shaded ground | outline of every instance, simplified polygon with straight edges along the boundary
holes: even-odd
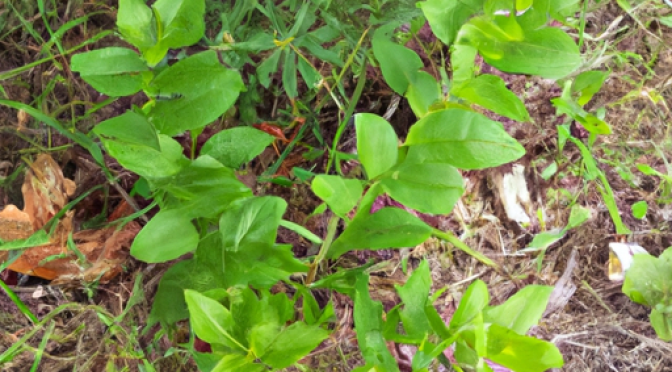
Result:
[[[508,131],[524,145],[528,154],[521,160],[532,201],[529,209],[533,222],[526,229],[508,218],[494,184],[511,166],[464,174],[470,186],[453,216],[432,218],[431,224],[461,234],[468,225],[471,234],[464,242],[495,260],[502,268],[497,272],[449,246],[432,241],[412,249],[372,255],[346,255],[337,265],[351,267],[370,257],[390,263],[372,276],[372,296],[389,308],[397,301],[393,285],[404,282],[399,263],[402,257],[410,254],[412,264],[424,256],[430,260],[435,288],[450,287],[437,303],[440,313],[451,313],[467,286],[477,277],[487,282],[494,303],[500,303],[527,284],[563,285],[572,297],[558,298],[532,335],[554,341],[564,355],[566,371],[672,371],[672,346],[658,340],[648,321],[648,309],[633,303],[620,292],[620,285],[607,279],[608,243],[616,240],[613,223],[594,183],[585,183],[578,170],[579,150],[570,144],[558,155],[556,126],[567,119],[558,117],[548,99],[559,96],[562,90],[551,81],[514,75],[507,80],[511,89],[524,99],[534,123],[504,123]],[[609,44],[605,57],[593,68],[613,71],[600,92],[587,107],[592,110],[606,108],[606,119],[615,133],[599,138],[594,152],[613,189],[625,224],[634,232],[627,238],[657,255],[672,244],[672,206],[661,202],[660,179],[643,175],[635,166],[643,162],[663,172],[672,155],[669,141],[672,98],[672,29],[656,21],[672,9],[639,7],[634,18],[609,1],[587,15],[587,33],[599,37],[613,21],[618,23],[606,37]],[[129,259],[126,272],[110,283],[92,289],[81,286],[54,287],[36,278],[14,289],[35,315],[57,319],[56,328],[33,327],[3,292],[0,296],[0,353],[25,336],[36,350],[47,333],[50,337],[40,371],[83,370],[103,370],[108,363],[138,371],[141,359],[147,356],[159,371],[196,370],[184,353],[165,354],[172,345],[188,340],[188,326],[184,323],[171,340],[155,328],[141,335],[160,276],[168,265],[144,265]],[[57,67],[67,60],[57,55],[56,61],[47,61],[1,82],[7,98],[35,106],[69,124],[86,113],[87,108],[102,98],[67,69]],[[0,189],[0,208],[8,204],[21,205],[22,158],[64,145],[66,141],[35,122],[20,123],[16,111],[0,106],[0,176],[9,176]],[[33,24],[34,35],[21,25],[8,7],[0,3],[0,20],[5,21],[0,40],[0,74],[23,66],[45,57],[35,35],[48,40],[48,34],[38,19],[36,7],[27,2],[16,6]],[[352,325],[351,302],[335,294],[338,323],[334,336],[309,358],[314,370],[348,371],[360,361]],[[538,273],[534,255],[515,254],[542,229],[534,212],[542,210],[547,230],[566,225],[569,199],[557,191],[562,188],[593,212],[590,220],[550,248]],[[62,40],[66,50],[114,26],[114,12],[105,4],[86,4],[56,9],[51,28],[86,14],[92,14],[85,26],[71,29]],[[248,180],[258,194],[271,193],[285,198],[289,204],[287,219],[301,223],[318,203],[306,187],[288,188],[256,182]],[[87,156],[78,150],[54,150],[55,157],[66,165],[66,175],[81,175],[79,193],[105,180],[87,168]],[[392,95],[374,71],[358,110],[384,113]],[[82,131],[143,101],[141,95],[116,101],[87,118],[73,124]],[[403,100],[391,120],[402,136],[414,119]],[[98,214],[105,198],[100,192],[84,199],[81,221]],[[336,111],[327,107],[319,118],[325,138],[333,137],[338,120]],[[30,371],[34,357],[26,351],[1,368],[8,371]],[[272,163],[275,152],[271,149],[249,168],[252,174],[260,174]],[[631,217],[630,206],[640,200],[648,201],[649,214],[641,221]],[[103,314],[111,319],[122,314],[133,292],[140,300],[122,321],[105,324]],[[295,244],[295,254],[305,256],[307,249],[292,234],[280,232],[279,240]],[[559,173],[547,180],[541,179],[541,171],[555,159],[559,164]],[[325,222],[315,218],[306,226],[319,235],[324,235]],[[112,36],[86,47],[91,49],[118,43]],[[587,40],[586,47],[593,56],[600,43]],[[128,191],[134,179],[130,174],[120,184]],[[121,198],[112,189],[109,201],[114,206]],[[397,353],[402,365],[408,351],[400,348]],[[351,146],[353,133],[348,132],[342,142]],[[654,93],[663,100],[651,100]]]

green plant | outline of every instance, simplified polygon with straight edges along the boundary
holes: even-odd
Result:
[[[626,273],[622,291],[634,302],[645,305],[651,308],[650,321],[658,336],[665,341],[672,341],[672,295],[670,291],[672,280],[672,247],[669,247],[657,258],[647,254],[634,254],[633,263]]]
[[[404,303],[382,318],[382,306],[369,298],[366,266],[320,278],[320,264],[354,250],[414,247],[432,236],[445,240],[493,268],[498,265],[448,232],[436,230],[405,209],[386,207],[373,212],[374,201],[384,193],[405,206],[423,213],[448,214],[463,192],[463,181],[458,169],[483,169],[515,161],[524,155],[524,148],[504,130],[502,125],[473,110],[473,104],[522,122],[530,119],[523,103],[494,75],[474,76],[474,59],[477,53],[499,70],[560,78],[572,73],[581,63],[577,45],[560,29],[544,27],[547,12],[558,15],[561,7],[537,1],[525,14],[515,18],[499,15],[502,10],[512,14],[527,2],[472,1],[469,5],[443,0],[420,3],[438,38],[451,48],[452,78],[437,82],[430,74],[420,71],[422,64],[416,53],[391,41],[396,24],[384,24],[373,33],[372,48],[388,84],[399,94],[405,94],[418,118],[401,146],[392,125],[380,116],[365,113],[354,115],[358,159],[364,171],[363,180],[328,174],[336,151],[331,152],[327,174],[314,175],[310,187],[332,212],[325,238],[316,236],[303,227],[283,219],[288,203],[275,196],[256,196],[236,178],[236,170],[257,156],[274,138],[249,126],[225,129],[208,140],[199,153],[186,157],[180,144],[173,137],[188,131],[196,139],[204,127],[228,111],[245,88],[240,73],[221,64],[222,45],[169,62],[167,51],[195,44],[204,37],[204,1],[159,0],[149,7],[141,0],[121,0],[116,24],[123,38],[137,49],[110,47],[72,56],[72,70],[100,92],[113,97],[145,93],[150,102],[97,125],[91,132],[123,167],[137,174],[160,210],[137,236],[130,250],[133,257],[149,263],[165,262],[193,252],[193,256],[172,266],[161,279],[149,321],[169,329],[178,321],[189,318],[196,336],[212,344],[213,354],[192,353],[203,371],[220,371],[237,367],[252,370],[281,369],[295,364],[328,336],[326,324],[334,315],[330,304],[321,310],[309,290],[319,288],[342,291],[354,299],[356,332],[369,369],[398,370],[385,347],[385,339],[419,345],[413,367],[423,371],[437,358],[447,364],[443,351],[454,343],[457,365],[486,371],[485,358],[521,371],[539,371],[562,365],[562,357],[553,345],[523,335],[539,320],[551,291],[548,287],[529,286],[500,307],[487,307],[489,298],[483,282],[473,283],[447,327],[429,300],[429,270],[425,261],[398,292]],[[296,97],[297,68],[305,81],[317,79],[297,48],[303,47],[331,62],[320,43],[333,40],[333,30],[320,28],[312,32],[314,4],[295,2],[299,20],[288,30],[269,3],[254,8],[269,19],[280,38],[260,35],[254,50],[263,50],[273,42],[275,50],[256,69],[262,86],[283,57],[283,87],[291,99]],[[303,261],[293,256],[290,245],[275,243],[280,226],[296,232],[320,248],[314,259]],[[101,150],[90,136],[63,131],[83,145],[103,164]],[[297,295],[271,294],[269,289],[281,282],[296,288]],[[348,112],[352,114],[367,71],[363,68]],[[303,304],[302,320],[297,319],[293,307],[300,298]],[[238,22],[252,11],[250,6],[235,13]],[[503,315],[512,311],[523,313],[512,322]],[[293,275],[305,273],[305,280],[299,284]],[[61,128],[53,119],[45,117],[47,124]],[[395,331],[401,323],[406,334]],[[338,144],[342,123],[333,145]],[[459,20],[446,27],[447,19]],[[341,223],[346,228],[336,236]]]

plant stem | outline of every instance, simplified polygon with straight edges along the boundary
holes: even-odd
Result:
[[[463,242],[451,232],[444,232],[437,229],[433,229],[432,235],[438,238],[446,241],[452,244],[459,249],[487,265],[494,268],[499,267],[496,263],[481,253],[476,251],[472,249]]]
[[[305,285],[307,286],[311,284],[315,279],[316,273],[320,263],[323,261],[334,239],[338,225],[341,219],[335,215],[332,215],[329,221],[327,230],[327,234],[321,247],[315,259],[311,265],[306,279]]]

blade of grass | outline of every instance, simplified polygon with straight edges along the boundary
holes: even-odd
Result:
[[[39,322],[38,318],[35,316],[25,304],[16,294],[4,281],[0,279],[0,286],[14,303],[22,314],[31,321],[31,323],[35,324]]]
[[[33,372],[37,372],[46,347],[51,335],[54,331],[56,323],[55,322],[51,322],[48,327],[43,336],[39,346],[35,353],[34,362],[30,371]]]

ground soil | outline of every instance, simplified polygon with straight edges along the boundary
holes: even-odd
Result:
[[[440,314],[453,311],[466,287],[477,278],[486,281],[494,304],[502,302],[527,284],[553,285],[566,295],[555,294],[542,321],[531,334],[556,343],[565,358],[565,371],[672,371],[672,345],[659,340],[648,321],[649,308],[631,302],[621,291],[620,283],[607,279],[608,243],[623,239],[640,245],[656,256],[672,244],[672,204],[661,202],[660,180],[637,171],[636,163],[645,163],[662,172],[672,172],[666,164],[672,157],[668,136],[672,122],[672,29],[657,20],[672,13],[672,9],[647,4],[629,16],[614,2],[600,2],[586,17],[586,31],[595,37],[603,34],[614,21],[618,24],[607,33],[607,54],[587,69],[611,70],[610,76],[587,110],[605,109],[605,121],[611,125],[614,133],[598,138],[594,152],[607,176],[624,222],[634,233],[619,237],[595,183],[585,182],[574,165],[581,160],[578,149],[570,144],[559,154],[556,127],[569,119],[557,115],[549,100],[562,94],[556,82],[524,76],[506,76],[508,87],[523,99],[532,117],[532,123],[514,123],[486,112],[492,118],[502,121],[507,131],[524,145],[528,153],[521,161],[532,202],[528,209],[533,223],[523,227],[507,216],[496,188],[497,180],[512,169],[511,164],[491,170],[464,172],[469,187],[456,212],[446,217],[424,216],[431,225],[463,234],[465,223],[473,233],[464,242],[498,262],[498,271],[447,245],[433,240],[409,250],[348,254],[337,265],[350,268],[371,258],[389,265],[372,276],[371,295],[389,309],[398,301],[392,285],[405,282],[399,262],[408,255],[413,268],[423,256],[430,261],[435,289],[450,288],[437,302]],[[93,287],[75,283],[68,287],[56,287],[34,277],[12,289],[39,319],[56,319],[54,328],[33,326],[4,292],[0,292],[0,354],[26,335],[31,335],[27,342],[36,350],[45,336],[50,336],[39,371],[102,370],[113,365],[139,371],[142,353],[161,371],[195,371],[195,364],[182,353],[165,354],[166,350],[188,339],[188,325],[182,324],[170,338],[154,327],[143,333],[159,279],[170,264],[148,265],[129,259],[124,273],[107,284]],[[22,207],[23,157],[50,150],[69,175],[81,174],[91,160],[80,148],[57,149],[68,141],[37,122],[21,123],[16,111],[0,105],[0,182],[0,209],[9,203]],[[102,97],[67,68],[67,59],[59,56],[0,82],[8,99],[39,107],[66,124],[83,113]],[[333,337],[306,359],[312,371],[349,371],[361,362],[352,326],[352,302],[336,293],[333,297],[339,322]],[[0,73],[16,69],[43,58],[40,42],[14,17],[12,7],[0,4]],[[58,16],[52,18],[52,28],[86,14],[93,14],[85,24],[66,33],[62,43],[69,49],[103,30],[112,30],[115,22],[113,7],[102,2],[94,4],[74,1],[55,10]],[[535,255],[515,253],[526,246],[543,227],[534,211],[543,210],[546,230],[566,225],[569,201],[553,190],[562,189],[577,197],[575,202],[591,210],[591,220],[567,234],[547,251],[539,271]],[[252,176],[244,181],[258,193],[283,196],[289,203],[287,218],[301,224],[319,203],[306,186],[291,188],[259,182]],[[383,114],[393,95],[374,70],[357,110]],[[83,131],[144,101],[142,94],[116,101],[75,125]],[[100,314],[119,316],[132,296],[136,281],[144,293],[124,324],[105,323]],[[101,212],[105,194],[93,193],[82,202],[78,216],[82,222]],[[415,119],[403,99],[391,120],[402,137]],[[35,33],[48,40],[49,35],[30,2],[12,2],[33,24]],[[324,138],[331,139],[341,118],[328,104],[319,117]],[[26,350],[1,367],[3,371],[29,371],[35,355]],[[305,256],[310,248],[293,234],[281,230],[279,242],[293,244],[296,255]],[[247,170],[253,175],[264,173],[276,154],[271,147]],[[105,180],[100,173],[90,169],[79,183],[79,193]],[[647,200],[650,212],[640,221],[629,212],[633,202]],[[324,219],[310,219],[307,227],[322,237],[327,229]],[[91,49],[122,43],[112,35],[84,48]],[[560,165],[557,175],[544,180],[540,173],[555,160]],[[583,50],[594,57],[603,44],[587,40]],[[402,367],[408,364],[410,350],[396,347],[396,354]],[[345,131],[343,152],[352,150],[354,132]],[[119,183],[128,192],[136,178],[129,174]],[[112,206],[122,198],[112,189],[107,196]],[[301,154],[293,154],[292,158],[301,166]],[[189,138],[180,138],[188,152]],[[482,66],[484,72],[498,73],[488,66]],[[324,166],[323,158],[309,165]],[[110,167],[122,169],[108,158]],[[651,100],[654,92],[661,100]],[[318,293],[326,300],[330,294]]]

